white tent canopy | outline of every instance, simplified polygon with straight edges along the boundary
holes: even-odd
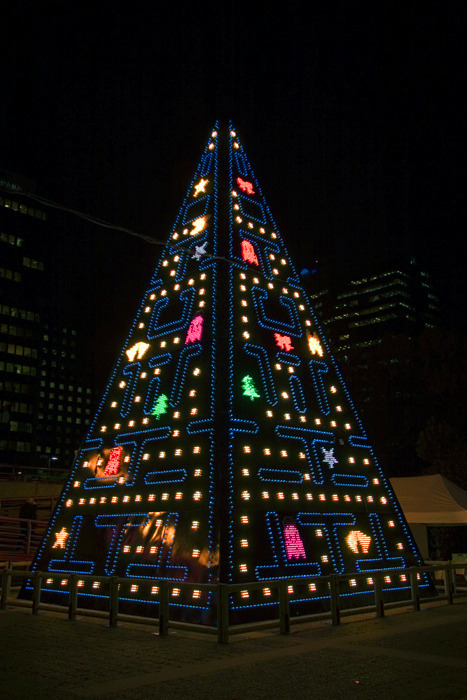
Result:
[[[439,474],[427,476],[395,478],[390,480],[400,505],[409,524],[416,523],[431,525],[467,525],[467,492]]]

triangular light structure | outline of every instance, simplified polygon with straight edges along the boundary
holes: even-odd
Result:
[[[373,598],[373,571],[385,571],[383,588],[387,597],[409,597],[409,578],[396,570],[422,563],[390,486],[381,470],[323,334],[234,128],[220,129],[216,126],[209,138],[177,218],[122,349],[93,422],[76,459],[32,568],[52,574],[43,581],[43,601],[67,602],[67,583],[56,574],[77,573],[79,606],[107,609],[110,585],[97,576],[120,576],[120,611],[157,615],[160,580],[170,581],[170,618],[209,623],[216,620],[216,596],[200,588],[187,591],[179,582],[245,584],[265,581],[253,591],[242,587],[229,595],[230,620],[238,622],[278,616],[278,594],[266,582],[272,579],[296,579],[288,588],[291,613],[297,615],[329,608],[330,584],[318,577],[334,573],[363,573],[340,588],[349,606],[369,604]],[[428,581],[421,575],[420,588],[428,587]]]

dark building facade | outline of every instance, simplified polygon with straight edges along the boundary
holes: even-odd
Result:
[[[59,314],[54,284],[53,248],[50,244],[56,224],[50,220],[44,208],[30,203],[21,193],[22,188],[32,192],[34,184],[7,174],[1,174],[0,209],[0,464],[44,467],[69,465],[90,420],[91,388],[86,383],[82,343],[77,332],[67,320],[62,308]]]
[[[403,334],[412,335],[420,333],[423,329],[437,327],[440,318],[439,299],[432,286],[428,273],[421,269],[413,259],[409,264],[352,280],[337,290],[322,289],[311,294],[317,312],[331,341],[334,352],[339,359],[344,359],[350,350],[364,352],[366,348],[380,344],[387,334]]]
[[[56,461],[59,466],[69,466],[91,418],[92,389],[85,385],[79,363],[81,353],[78,344],[78,335],[75,329],[49,322],[44,324],[40,354],[39,398],[37,404],[36,422],[37,428],[36,452],[43,465]]]
[[[433,342],[433,336],[440,332],[440,311],[439,300],[427,272],[412,260],[406,264],[361,276],[339,286],[324,286],[311,290],[314,307],[330,342],[332,350],[380,456],[391,477],[418,474],[423,467],[416,453],[417,437],[426,424],[430,410],[426,395],[422,366],[426,358],[426,350]]]

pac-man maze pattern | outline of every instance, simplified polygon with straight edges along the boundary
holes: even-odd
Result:
[[[187,620],[212,620],[214,598],[200,590],[181,591],[176,582],[217,582],[222,570],[225,582],[238,583],[283,578],[297,579],[288,589],[293,613],[312,611],[327,603],[330,588],[316,577],[329,573],[368,572],[368,576],[354,578],[341,593],[360,605],[373,593],[373,571],[384,571],[384,590],[396,594],[411,586],[400,569],[421,562],[389,484],[380,467],[235,130],[231,127],[221,147],[218,128],[211,133],[184,201],[118,359],[92,425],[79,452],[32,568],[43,571],[128,577],[120,587],[120,600],[130,610],[150,609],[159,604],[159,580],[173,581],[170,594],[171,614]],[[238,619],[271,614],[279,599],[267,584],[252,593],[246,588],[230,596],[230,607]],[[106,606],[108,586],[98,580],[78,579],[79,606]],[[68,581],[54,576],[44,581],[44,599],[65,600]],[[219,548],[219,516],[227,523],[228,537]],[[229,482],[219,490],[219,470]],[[218,381],[222,381],[226,390],[219,401]],[[219,156],[227,165],[219,177]],[[218,431],[220,410],[224,428]]]

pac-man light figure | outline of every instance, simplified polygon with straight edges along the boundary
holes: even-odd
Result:
[[[112,476],[117,475],[120,467],[120,463],[122,452],[122,446],[116,446],[111,449],[107,463],[103,473],[104,476]]]
[[[65,549],[66,544],[66,540],[70,534],[66,531],[65,527],[61,527],[63,528],[58,532],[54,533],[56,538],[56,540],[52,547],[52,548],[56,548]]]
[[[285,523],[284,530],[284,541],[287,559],[299,559],[301,558],[306,559],[306,555],[303,543],[301,539],[297,528],[294,523]]]
[[[190,235],[192,236],[196,235],[201,232],[206,228],[207,222],[207,218],[204,216],[198,218],[193,221],[192,222],[193,227],[191,231],[190,230]]]
[[[289,336],[278,334],[280,333],[274,333],[274,337],[277,345],[281,350],[290,351],[294,349],[291,339]]]
[[[366,554],[368,553],[371,541],[371,536],[369,536],[360,531],[351,531],[346,538],[347,544],[352,551],[356,554],[362,553]]]
[[[243,260],[250,263],[254,264],[258,266],[259,263],[254,247],[250,241],[243,239],[241,242],[242,256]]]
[[[255,194],[255,191],[253,190],[253,186],[251,182],[245,181],[241,178],[237,176],[237,182],[241,190],[247,193],[248,194]]]
[[[191,322],[189,327],[185,341],[185,345],[192,342],[201,341],[203,329],[203,316],[199,314],[194,317]]]
[[[200,193],[205,193],[205,189],[207,184],[210,183],[208,179],[204,180],[202,177],[201,179],[195,186],[194,197],[195,197]]]
[[[318,354],[321,358],[323,355],[323,349],[317,336],[313,334],[307,333],[308,345],[311,354]]]
[[[150,346],[149,344],[142,342],[138,342],[126,351],[127,356],[130,362],[132,362],[136,359],[141,359],[146,352]]]

